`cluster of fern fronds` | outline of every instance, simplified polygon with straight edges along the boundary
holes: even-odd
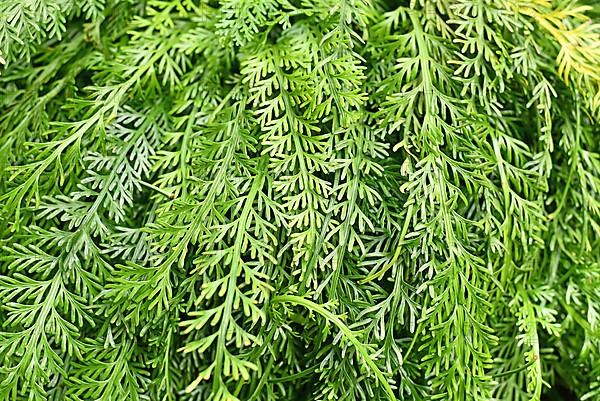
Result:
[[[600,7],[595,0],[89,0],[1,0],[0,13],[0,400],[35,401],[229,401],[324,400],[481,401],[600,400]]]

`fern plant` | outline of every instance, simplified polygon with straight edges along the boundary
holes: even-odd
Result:
[[[600,9],[593,0],[146,0],[4,0],[0,10],[0,400],[141,401],[407,400],[489,401],[600,400]]]

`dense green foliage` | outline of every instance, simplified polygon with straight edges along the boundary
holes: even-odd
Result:
[[[0,400],[149,401],[404,400],[485,401],[600,400],[600,6],[593,0],[209,0],[1,0],[0,9],[0,237]]]

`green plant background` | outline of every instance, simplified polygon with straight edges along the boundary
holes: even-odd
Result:
[[[0,2],[0,312],[0,400],[156,401],[395,400],[493,401],[600,400],[600,26],[600,6],[595,1],[539,0],[214,0],[4,0]]]

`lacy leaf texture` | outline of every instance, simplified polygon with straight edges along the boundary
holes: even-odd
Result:
[[[0,7],[0,401],[356,401],[600,401],[600,3],[589,0],[1,0]]]

